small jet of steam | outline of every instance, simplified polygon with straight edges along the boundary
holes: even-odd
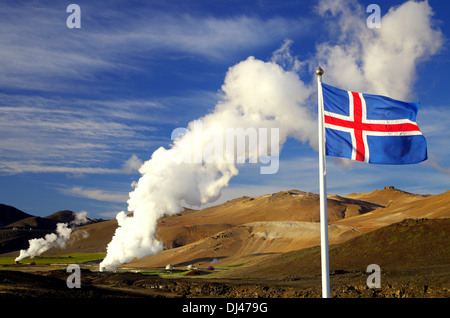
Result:
[[[86,218],[87,212],[83,211],[82,212],[74,214],[74,220],[69,223],[57,223],[56,233],[47,234],[44,238],[35,238],[29,240],[29,248],[26,250],[21,250],[19,256],[15,260],[16,263],[27,257],[33,258],[40,255],[51,248],[54,247],[64,248],[67,242],[70,238],[73,229],[69,227],[69,225],[73,227],[87,223],[88,219]],[[87,238],[87,232],[83,231],[82,238]]]

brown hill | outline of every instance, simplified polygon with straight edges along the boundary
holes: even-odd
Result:
[[[177,216],[168,217],[161,220],[157,232],[166,247],[180,247],[173,249],[169,249],[157,255],[134,262],[129,265],[141,267],[163,266],[168,263],[181,265],[191,262],[206,263],[218,258],[225,264],[245,262],[256,256],[268,255],[272,253],[282,253],[306,248],[320,244],[318,195],[292,190],[254,198],[245,197],[229,201],[221,205],[198,211],[186,211]],[[439,195],[431,196],[415,195],[389,187],[366,194],[354,194],[349,197],[342,197],[335,195],[328,195],[329,231],[329,239],[332,244],[340,242],[334,235],[337,228],[345,234],[338,238],[345,240],[408,218],[443,218],[450,217],[450,191]],[[218,229],[220,225],[228,229],[216,234],[208,236],[206,231],[202,232],[203,225],[211,232]],[[254,223],[265,229],[256,231],[265,235],[255,236]],[[281,231],[281,224],[296,224],[289,229],[296,229],[290,232],[286,226]],[[262,237],[271,238],[262,241]],[[304,227],[307,223],[309,228]],[[185,224],[196,224],[191,226]]]
[[[368,200],[380,200],[380,197],[388,203],[387,207],[374,210],[362,215],[355,216],[351,218],[336,221],[334,224],[344,225],[353,227],[359,231],[366,232],[398,222],[410,218],[446,218],[450,217],[450,190],[441,194],[428,196],[414,195],[406,193],[402,193],[389,189],[385,190],[375,191],[368,195],[357,195]]]
[[[365,234],[329,247],[330,269],[331,273],[364,272],[369,264],[378,264],[383,271],[409,271],[418,268],[450,267],[450,219],[420,219],[414,220],[408,219]],[[303,277],[321,273],[321,267],[320,246],[267,257],[221,273],[219,277],[241,277],[254,278],[269,277],[276,279]]]
[[[200,210],[187,209],[177,215],[165,217],[158,222],[157,235],[167,249],[155,256],[134,262],[133,266],[147,267],[156,266],[164,266],[168,263],[177,264],[184,264],[196,261],[203,264],[209,263],[216,259],[225,264],[247,263],[250,259],[308,248],[319,244],[319,198],[317,194],[294,190],[290,190],[253,198],[247,197],[238,198],[216,206]],[[450,191],[439,195],[426,196],[410,194],[396,189],[387,188],[369,193],[353,194],[343,197],[336,195],[328,195],[329,232],[330,241],[335,244],[408,218],[450,218]],[[117,227],[117,221],[112,220],[87,225],[77,228],[73,234],[79,236],[64,250],[56,249],[48,251],[47,254],[54,254],[84,252],[104,252]],[[76,231],[85,231],[89,236],[85,239],[81,239]]]
[[[56,230],[56,224],[58,223],[56,220],[45,218],[35,216],[31,216],[17,221],[9,224],[2,229],[11,229],[15,228],[29,230],[39,230],[52,231]]]
[[[0,228],[1,228],[9,224],[28,217],[31,217],[31,215],[24,212],[14,207],[8,205],[2,204],[0,204]]]
[[[168,248],[185,245],[210,236],[215,233],[235,226],[258,221],[289,221],[320,222],[319,203],[319,194],[294,190],[290,190],[253,198],[249,197],[243,197],[231,200],[219,205],[199,210],[187,210],[177,215],[166,217],[159,221],[157,235],[163,242],[164,246]],[[379,205],[361,200],[357,200],[336,195],[329,195],[327,200],[328,208],[328,221],[331,222],[361,214],[366,213],[380,207]]]
[[[67,210],[63,210],[54,213],[44,218],[49,219],[56,221],[58,223],[68,223],[72,222],[75,218],[75,214],[73,211]]]
[[[31,239],[45,237],[45,235],[55,232],[58,223],[66,223],[70,224],[75,218],[76,214],[72,211],[68,210],[59,211],[45,217],[32,216],[13,207],[4,205],[0,205],[0,215],[4,221],[13,221],[3,226],[0,230],[0,254],[7,257],[11,252],[16,253],[21,249],[26,249],[29,245],[29,240]],[[104,248],[106,251],[106,244],[104,240],[110,240],[112,236],[110,237],[106,236],[105,239],[99,239],[99,242],[94,242],[88,244],[90,245],[94,245],[98,248]],[[88,219],[88,222],[93,223],[101,222],[104,220],[98,219]],[[74,239],[78,237],[76,233],[73,241],[78,241]]]
[[[14,228],[31,230],[43,230],[47,231],[56,230],[56,223],[68,223],[72,222],[75,218],[75,214],[73,211],[65,210],[59,211],[52,214],[48,216],[44,217],[33,216],[16,209],[19,212],[9,213],[9,215],[15,215],[15,220],[3,226],[3,229],[12,229]],[[10,207],[12,211],[16,208]]]
[[[79,228],[74,229],[71,235],[71,239],[64,251],[59,248],[53,248],[44,253],[46,255],[58,255],[64,253],[66,254],[71,253],[105,253],[108,244],[111,240],[117,227],[117,220],[115,219],[94,223],[78,227]],[[88,235],[80,235],[81,233]]]
[[[29,245],[28,241],[31,239],[44,237],[47,233],[48,234],[52,233],[52,231],[42,230],[25,230],[19,229],[15,230],[11,229],[0,229],[0,256],[18,256],[19,250],[23,248],[27,248]]]
[[[213,262],[220,261],[220,266],[238,264],[269,255],[283,253],[313,246],[320,245],[320,224],[315,222],[285,221],[262,221],[238,225],[209,237],[177,248],[165,250],[153,256],[140,259],[130,263],[129,266],[138,268],[143,267],[165,267],[168,263],[177,266],[184,266],[194,262],[197,266],[206,267]],[[333,243],[342,242],[361,234],[350,227],[329,225],[329,240]]]
[[[352,199],[367,201],[384,207],[388,207],[393,204],[406,203],[420,199],[430,196],[410,193],[397,189],[392,186],[388,186],[381,190],[375,190],[369,193],[354,193],[344,196]]]

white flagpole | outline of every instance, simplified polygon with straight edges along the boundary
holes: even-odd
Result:
[[[318,118],[319,126],[318,124],[319,136],[319,176],[320,198],[320,222],[321,244],[321,257],[322,279],[322,297],[326,298],[330,298],[329,264],[328,239],[327,203],[326,172],[325,145],[325,135],[323,109],[323,100],[321,78],[324,72],[320,66],[316,69],[318,88]]]

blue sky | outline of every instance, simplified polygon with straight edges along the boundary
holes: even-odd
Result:
[[[393,7],[401,5],[405,1],[360,1],[346,5],[342,12],[350,12],[347,19],[332,14],[337,2],[331,1],[71,1],[81,7],[81,29],[69,29],[66,24],[68,1],[3,1],[0,5],[0,146],[0,203],[11,205],[31,214],[45,216],[59,210],[87,211],[89,217],[113,218],[118,211],[126,210],[131,183],[141,177],[137,169],[159,147],[169,147],[171,132],[210,112],[220,99],[220,90],[229,68],[251,56],[269,62],[276,51],[289,41],[291,58],[299,62],[298,75],[307,85],[314,85],[313,67],[326,58],[325,45],[351,47],[356,32],[349,23],[354,19],[364,20],[370,15],[364,11],[370,3],[379,4],[383,16]],[[429,0],[429,4],[433,11],[431,28],[441,34],[442,44],[414,60],[413,72],[406,97],[420,101],[418,123],[427,140],[429,160],[421,164],[409,166],[383,166],[344,162],[328,157],[328,192],[343,195],[354,192],[365,192],[391,185],[409,192],[436,194],[450,189],[449,140],[447,125],[450,119],[448,102],[450,95],[447,76],[450,66],[448,47],[450,6],[446,1]],[[244,195],[254,196],[290,189],[318,192],[317,153],[311,146],[290,138],[283,146],[278,174],[260,175],[258,166],[244,165],[230,183],[217,203]],[[359,90],[351,85],[351,72],[341,72],[327,59],[329,71],[325,68],[324,82],[348,89]],[[313,97],[308,107],[315,109],[316,105]],[[396,76],[404,76],[400,65]],[[433,40],[423,45],[433,46]]]

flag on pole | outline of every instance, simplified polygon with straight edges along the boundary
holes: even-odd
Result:
[[[321,78],[324,73],[320,66],[316,70],[318,86],[319,167],[320,211],[321,256],[322,278],[322,298],[330,298],[330,292],[328,237],[327,204],[326,169],[326,155],[341,157],[378,164],[410,164],[422,162],[427,159],[427,147],[425,139],[417,126],[416,119],[418,108],[418,103],[408,103],[377,95],[365,94],[344,90],[322,83]]]
[[[325,145],[326,155],[346,158],[376,164],[398,164],[398,165],[419,163],[427,159],[427,149],[426,140],[417,126],[416,119],[418,108],[418,103],[409,103],[392,99],[388,97],[347,91],[322,83],[324,125],[325,129]]]
[[[318,116],[319,156],[319,179],[320,201],[320,228],[321,250],[321,261],[322,283],[322,298],[330,298],[330,287],[329,266],[328,237],[327,204],[326,170],[325,143],[324,114],[323,110],[322,85],[321,77],[324,72],[319,65],[316,71],[318,86]]]

